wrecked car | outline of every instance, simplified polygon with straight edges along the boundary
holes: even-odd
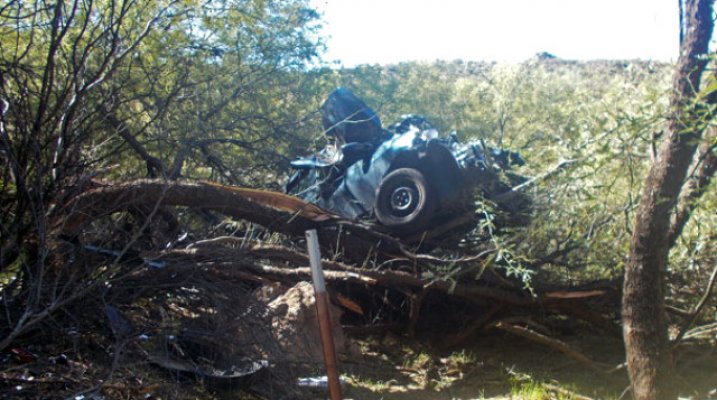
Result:
[[[295,171],[284,188],[287,192],[349,219],[374,218],[391,232],[403,236],[421,232],[435,223],[447,221],[474,207],[472,194],[479,188],[486,195],[510,190],[510,186],[501,182],[500,174],[512,165],[524,163],[517,153],[488,147],[481,141],[460,143],[455,132],[446,137],[440,138],[438,132],[423,116],[407,115],[398,122],[384,129],[378,116],[361,100],[345,89],[339,88],[331,94],[321,108],[322,122],[330,143],[318,153],[292,161],[291,166]]]

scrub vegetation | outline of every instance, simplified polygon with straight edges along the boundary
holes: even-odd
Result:
[[[636,398],[717,398],[717,297],[712,293],[717,274],[717,192],[711,179],[717,169],[714,119],[715,93],[713,54],[698,54],[704,69],[681,95],[675,95],[684,65],[640,60],[571,61],[544,52],[519,64],[454,60],[335,68],[322,62],[321,20],[308,1],[224,0],[88,0],[0,1],[0,398],[312,398],[293,388],[297,373],[320,373],[320,366],[290,360],[275,335],[267,300],[308,276],[302,230],[319,227],[332,301],[343,308],[342,324],[354,349],[339,359],[348,397],[397,399],[470,398],[560,399],[625,398],[632,378]],[[298,208],[292,199],[255,190],[282,191],[293,157],[313,153],[327,144],[317,109],[335,87],[347,87],[374,109],[386,127],[405,114],[423,114],[444,136],[455,130],[458,140],[484,140],[487,145],[518,152],[526,162],[514,172],[535,180],[523,190],[531,199],[520,224],[505,224],[507,216],[491,202],[476,194],[473,230],[428,249],[402,243],[369,223],[335,220],[315,208]],[[634,267],[646,206],[638,208],[665,153],[664,143],[686,146],[685,186],[661,217],[668,221],[662,245],[667,262],[655,274],[664,304],[657,302],[664,340],[658,343],[671,383],[664,391],[638,372],[640,358],[633,352],[628,367],[621,331],[621,304],[624,272]],[[227,355],[272,361],[260,377],[220,383],[208,370],[229,371]],[[156,358],[157,348],[184,358],[190,342],[201,350],[186,369]],[[710,2],[689,0],[688,7],[712,7]],[[627,317],[654,322],[633,309]],[[685,47],[694,32],[685,30]]]

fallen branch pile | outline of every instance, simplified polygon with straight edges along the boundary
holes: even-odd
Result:
[[[142,180],[128,183],[101,186],[83,193],[65,205],[67,217],[61,221],[60,229],[67,238],[80,234],[86,222],[115,213],[135,209],[147,210],[181,206],[198,210],[215,212],[261,225],[267,230],[287,235],[297,244],[306,229],[318,229],[324,253],[345,261],[326,260],[324,264],[329,284],[349,283],[370,288],[393,289],[409,295],[412,313],[410,326],[419,318],[420,303],[427,293],[436,292],[484,307],[487,301],[500,305],[553,311],[571,315],[612,331],[611,323],[585,304],[591,298],[604,296],[605,291],[576,289],[572,291],[542,290],[536,288],[532,294],[523,289],[521,283],[503,278],[489,280],[461,279],[460,273],[442,277],[428,272],[436,265],[460,266],[480,263],[492,249],[487,249],[477,255],[450,259],[412,252],[409,247],[417,244],[396,239],[375,225],[345,220],[294,197],[274,192],[225,186],[210,183]],[[219,236],[190,243],[185,247],[165,250],[149,249],[140,255],[144,259],[167,264],[169,269],[198,267],[217,268],[237,274],[240,279],[293,283],[310,278],[307,256],[295,246],[263,245],[247,245],[245,238],[234,236]],[[438,228],[419,237],[424,242],[434,239],[445,232]],[[141,274],[152,274],[157,272],[149,269]]]
[[[194,303],[194,291],[214,290],[226,283],[245,289],[247,300],[255,290],[280,286],[285,290],[311,277],[303,242],[304,230],[316,229],[319,233],[326,279],[334,303],[346,310],[346,321],[353,326],[380,325],[399,326],[409,335],[439,329],[445,345],[457,345],[483,330],[497,328],[552,347],[597,370],[596,364],[573,348],[549,338],[551,316],[568,316],[570,321],[580,320],[611,334],[620,334],[614,322],[617,293],[613,281],[601,286],[563,288],[534,286],[528,291],[520,280],[491,267],[491,256],[497,253],[490,240],[459,250],[440,247],[430,254],[422,250],[438,247],[446,238],[461,242],[449,236],[454,227],[476,217],[467,215],[412,238],[397,239],[372,223],[345,220],[294,197],[278,193],[199,182],[144,180],[118,184],[94,182],[92,187],[58,207],[51,231],[54,239],[49,268],[36,288],[18,286],[8,290],[34,290],[45,303],[18,303],[7,311],[16,322],[2,344],[6,346],[60,310],[95,293],[102,299],[113,298],[115,304],[132,305],[132,299],[158,299],[157,293],[168,293],[161,301]],[[204,310],[216,309],[215,305],[194,305],[194,311],[179,312],[194,319]],[[539,333],[523,323],[535,317],[547,328]],[[226,302],[232,295],[218,291],[216,301]]]
[[[236,327],[251,344],[236,345],[236,349],[254,349],[253,358],[264,355],[261,343],[270,343],[270,333],[251,339],[258,326],[268,324],[264,310],[276,293],[256,302],[261,291],[286,293],[312,277],[303,241],[305,230],[315,229],[319,232],[326,281],[334,304],[344,309],[344,323],[354,327],[391,326],[409,334],[440,334],[443,346],[457,346],[484,330],[496,329],[528,339],[562,352],[590,368],[603,371],[604,367],[572,346],[551,338],[551,332],[567,320],[572,324],[579,320],[618,337],[614,309],[618,295],[615,282],[566,288],[535,284],[528,290],[524,282],[491,266],[498,249],[491,240],[475,241],[469,246],[451,234],[456,226],[475,220],[473,215],[465,215],[410,238],[396,239],[376,224],[346,220],[299,199],[279,193],[200,182],[143,180],[117,184],[93,182],[93,186],[58,207],[52,225],[50,266],[34,289],[44,303],[17,303],[8,312],[16,322],[2,344],[6,345],[37,327],[53,315],[85,299],[99,299],[101,304],[126,309],[149,302],[176,315],[133,316],[136,323],[159,338],[171,337],[178,322],[211,333],[214,326],[226,326],[245,319],[245,326]],[[119,318],[111,328],[120,344],[128,338],[116,336],[118,331],[134,332],[129,322]],[[222,342],[212,338],[208,344],[211,348]],[[163,322],[155,325],[152,320],[159,317]]]

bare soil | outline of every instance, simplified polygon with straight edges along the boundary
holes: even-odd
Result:
[[[579,349],[606,367],[604,374],[589,369],[563,354],[536,343],[495,330],[488,330],[459,347],[445,348],[439,335],[419,340],[387,332],[368,334],[348,334],[361,354],[339,359],[340,369],[345,380],[344,395],[346,399],[425,400],[432,399],[619,399],[627,386],[624,368],[609,372],[610,368],[619,366],[624,358],[621,340],[592,332],[564,335],[559,338]],[[35,356],[35,360],[23,360],[15,354],[5,354],[0,361],[0,399],[212,399],[261,398],[231,386],[219,387],[189,374],[174,373],[149,364],[136,346],[127,345],[119,360],[114,357],[115,345],[98,335],[74,344],[66,342],[28,345],[22,348]],[[682,398],[717,400],[717,349],[714,344],[704,343],[699,346],[684,346],[678,354],[679,378],[682,385]],[[304,392],[287,398],[326,399],[323,392]],[[258,377],[258,379],[278,379],[277,375]],[[268,384],[276,386],[282,382],[276,381]]]

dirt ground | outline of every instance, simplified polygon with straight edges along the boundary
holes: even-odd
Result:
[[[564,335],[559,338],[598,362],[604,372],[589,369],[563,354],[536,343],[495,330],[487,330],[456,347],[446,348],[443,337],[435,334],[432,338],[414,339],[384,331],[367,334],[347,333],[359,353],[350,357],[340,357],[339,364],[344,383],[344,399],[422,400],[463,399],[583,400],[588,399],[620,399],[627,386],[625,370],[618,368],[624,357],[620,338],[603,335],[593,331]],[[126,346],[120,364],[113,369],[112,346],[97,338],[97,342],[77,344],[97,348],[97,353],[69,351],[65,348],[27,346],[37,359],[21,364],[17,355],[7,354],[0,359],[0,399],[57,399],[98,400],[121,399],[233,399],[278,398],[270,396],[257,397],[237,391],[235,387],[219,387],[190,375],[171,372],[148,363],[138,347]],[[682,347],[678,354],[679,380],[682,388],[681,398],[698,400],[717,399],[717,347],[712,343],[704,343],[698,347]],[[315,399],[327,398],[325,392],[305,392],[282,398]],[[58,357],[59,352],[66,354],[66,358]]]
[[[361,344],[363,356],[360,360],[344,361],[343,366],[348,380],[345,390],[345,398],[362,399],[416,399],[524,399],[528,400],[569,399],[620,399],[628,385],[625,368],[618,368],[624,359],[621,340],[589,332],[560,339],[578,348],[605,367],[604,373],[589,369],[561,353],[523,339],[497,332],[487,332],[459,348],[441,350],[440,339],[435,339],[429,344],[414,342],[388,334],[356,340]],[[693,399],[717,399],[717,350],[713,346],[687,349],[681,352],[679,380],[682,388],[681,397]],[[628,392],[622,398],[630,398]]]
[[[523,339],[496,332],[492,332],[480,336],[460,348],[442,349],[437,339],[430,345],[402,340],[389,334],[382,337],[359,341],[363,347],[363,361],[344,364],[350,382],[346,389],[346,397],[357,399],[525,399],[578,398],[570,394],[577,394],[594,398],[617,398],[628,384],[622,373],[601,375],[582,366],[564,355]],[[591,347],[589,353],[606,366],[617,366],[621,361],[621,344],[619,340],[602,337],[573,337],[573,341],[580,341],[581,348]]]

